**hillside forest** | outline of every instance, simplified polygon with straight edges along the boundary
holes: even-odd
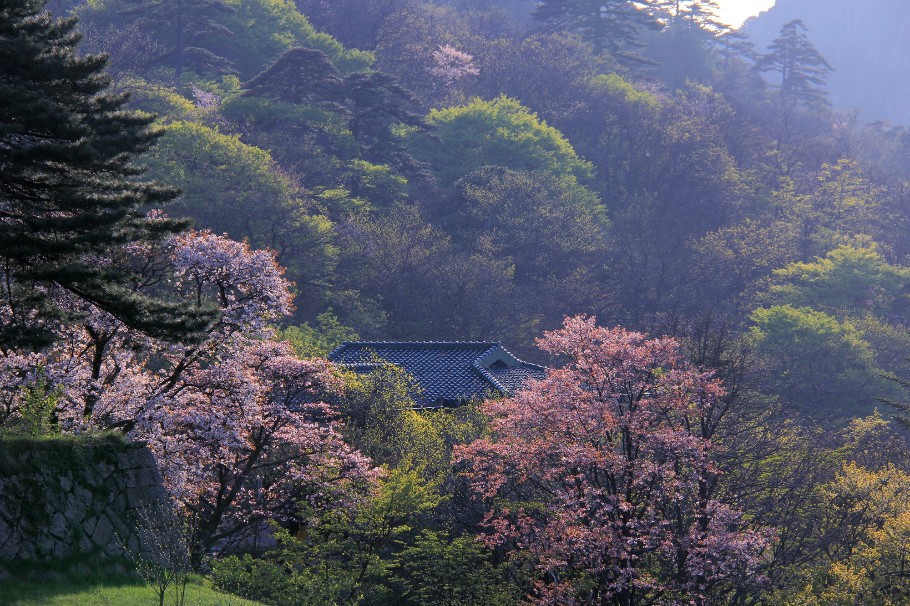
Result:
[[[151,447],[186,533],[187,562],[221,589],[271,605],[715,604],[805,606],[910,604],[910,152],[910,130],[831,103],[826,82],[838,67],[813,46],[812,23],[794,17],[762,45],[721,22],[709,0],[0,0],[0,432],[10,435],[122,433]],[[413,410],[414,380],[393,366],[355,375],[324,360],[334,346],[349,341],[499,341],[521,358],[550,368],[516,395],[437,410]]]

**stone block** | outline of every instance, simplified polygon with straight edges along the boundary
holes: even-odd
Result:
[[[82,486],[76,485],[71,492],[74,501],[86,508],[90,505],[93,499],[91,492]]]
[[[19,553],[21,536],[18,530],[8,525],[4,522],[0,522],[0,560],[10,560],[16,558]]]
[[[77,548],[80,553],[88,553],[96,549],[91,540],[88,536],[82,536],[78,541]]]
[[[106,546],[103,551],[106,556],[111,557],[118,557],[128,555],[123,545],[116,541],[112,541]]]
[[[109,508],[105,510],[104,517],[108,519],[113,527],[114,537],[114,541],[125,541],[128,537],[131,531],[118,514]]]
[[[140,545],[139,544],[139,537],[135,534],[131,534],[126,543],[128,551],[132,554],[138,554]]]
[[[63,513],[57,512],[53,517],[51,521],[51,525],[49,529],[50,534],[59,539],[67,537],[69,525],[67,520]]]
[[[56,541],[51,537],[47,535],[42,535],[35,543],[37,556],[48,557],[53,554],[53,548]]]
[[[58,560],[65,558],[71,554],[71,550],[69,546],[66,542],[62,541],[56,541],[54,546],[52,552],[53,557]]]
[[[111,540],[113,535],[113,526],[110,521],[103,515],[98,518],[97,524],[92,533],[92,540],[98,547],[106,547]]]
[[[64,476],[58,476],[58,482],[60,487],[63,492],[68,493],[71,489],[73,485],[72,481],[68,477]]]
[[[86,506],[80,500],[73,498],[64,512],[63,512],[67,520],[71,526],[75,526],[84,520],[86,516]]]
[[[128,509],[136,509],[141,507],[146,504],[145,492],[138,488],[134,487],[132,488],[127,488],[126,492],[127,502]]]
[[[35,559],[36,553],[35,547],[33,543],[29,541],[22,541],[19,548],[18,553],[18,557],[21,559]]]
[[[84,475],[85,481],[91,488],[97,489],[101,487],[104,479],[99,471],[96,467],[92,466],[84,469]]]
[[[87,519],[83,524],[83,532],[88,536],[92,536],[97,525],[98,521],[98,516],[92,516]]]
[[[109,463],[103,461],[98,463],[95,467],[95,471],[102,480],[105,480],[111,476],[115,471],[115,467]]]

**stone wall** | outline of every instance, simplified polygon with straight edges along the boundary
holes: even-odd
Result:
[[[0,440],[0,561],[64,559],[85,553],[113,557],[140,550],[140,517],[148,519],[148,512],[165,512],[154,517],[161,519],[170,511],[167,494],[164,490],[154,457],[145,445],[127,443],[116,437],[101,438],[11,439]]]

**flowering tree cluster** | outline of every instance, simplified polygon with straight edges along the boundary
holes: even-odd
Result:
[[[465,465],[476,497],[486,504],[485,543],[530,552],[541,574],[533,599],[538,604],[654,604],[701,603],[714,587],[749,576],[769,538],[765,531],[747,529],[737,510],[707,497],[707,482],[715,472],[710,461],[710,444],[695,433],[694,423],[724,395],[723,387],[711,375],[689,367],[680,357],[678,344],[672,339],[647,340],[641,333],[597,327],[593,318],[567,318],[563,329],[545,334],[538,344],[547,353],[569,357],[566,367],[549,371],[546,379],[532,383],[512,399],[486,402],[485,411],[494,416],[494,438],[478,440],[458,451]]]
[[[443,84],[448,87],[458,80],[481,73],[473,62],[474,57],[449,45],[442,45],[432,53],[435,64],[429,71],[431,75],[442,80]]]
[[[42,376],[59,395],[56,417],[61,430],[74,433],[103,429],[121,429],[133,440],[146,440],[157,456],[167,488],[194,522],[194,565],[201,563],[201,555],[217,542],[228,540],[264,519],[295,515],[298,502],[343,505],[370,492],[377,474],[367,458],[345,445],[336,429],[336,412],[318,399],[319,394],[334,387],[328,362],[297,359],[290,344],[275,342],[269,324],[292,310],[292,294],[272,251],[257,251],[225,237],[202,231],[177,234],[158,244],[134,243],[122,249],[116,258],[98,259],[98,263],[130,266],[138,278],[131,288],[138,292],[149,290],[190,301],[199,308],[215,308],[217,320],[209,328],[206,339],[193,345],[167,343],[126,327],[119,319],[63,291],[49,294],[83,320],[77,324],[59,324],[55,345],[39,353],[4,351],[0,357],[1,394],[7,414],[14,415],[20,392]]]

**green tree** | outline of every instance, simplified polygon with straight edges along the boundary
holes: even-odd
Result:
[[[415,0],[334,0],[330,3],[323,0],[293,0],[300,11],[306,15],[319,30],[329,32],[341,42],[349,47],[373,51],[382,38],[383,29],[392,26],[408,12],[415,10]]]
[[[329,35],[318,32],[294,7],[292,3],[284,0],[130,0],[123,2],[116,0],[90,0],[77,12],[93,29],[93,45],[111,51],[121,49],[130,54],[150,54],[154,57],[130,57],[130,63],[141,61],[147,68],[162,67],[173,69],[177,81],[186,69],[199,73],[237,73],[243,80],[253,77],[285,52],[296,47],[313,48],[325,53],[339,69],[348,72],[368,69],[373,59],[370,53],[345,48]],[[129,41],[120,40],[125,33],[132,37]]]
[[[209,42],[215,37],[231,35],[231,31],[220,22],[220,17],[231,10],[223,0],[126,0],[125,7],[115,4],[124,15],[135,20],[136,25],[143,30],[156,32],[156,41],[162,45],[163,53],[159,58],[164,64],[175,70],[174,79],[179,80],[184,69],[188,68],[200,72],[230,73],[234,69],[229,59],[211,50]]]
[[[441,476],[448,465],[448,455],[442,438],[432,422],[413,409],[415,396],[419,394],[421,388],[408,373],[377,358],[375,371],[365,374],[348,373],[344,375],[345,388],[340,403],[340,409],[345,420],[347,437],[360,451],[368,455],[377,463],[396,467],[404,465],[417,471],[431,479]]]
[[[768,47],[769,52],[759,57],[754,66],[757,71],[762,72],[774,71],[781,73],[780,96],[786,108],[800,104],[812,107],[831,104],[827,98],[827,91],[823,88],[827,81],[827,74],[834,70],[821,54],[812,44],[805,33],[808,29],[799,18],[785,24],[781,29],[779,35]]]
[[[217,233],[228,233],[235,238],[248,240],[254,247],[275,249],[279,263],[287,267],[290,277],[300,290],[297,301],[299,311],[311,312],[321,300],[320,290],[327,286],[337,253],[332,223],[304,198],[294,183],[280,173],[267,152],[244,144],[236,137],[223,134],[197,123],[176,122],[169,125],[160,145],[149,158],[150,169],[157,177],[180,186],[184,193],[173,211],[196,220],[197,227],[210,229]]]
[[[75,19],[55,19],[45,12],[40,0],[4,0],[0,5],[0,104],[5,109],[0,117],[0,260],[4,279],[0,345],[41,346],[52,338],[45,320],[62,315],[55,302],[60,291],[89,302],[131,326],[173,341],[202,331],[212,317],[195,313],[179,304],[141,296],[129,288],[135,276],[129,268],[118,266],[113,258],[117,248],[138,240],[160,241],[183,228],[183,222],[144,216],[148,208],[166,204],[178,194],[174,189],[139,179],[143,167],[136,163],[137,156],[151,148],[162,133],[151,127],[152,116],[123,110],[128,97],[108,92],[109,78],[102,73],[106,59],[98,56],[77,57],[75,47],[80,38]]]
[[[581,185],[570,175],[559,177],[543,172],[529,173],[488,165],[457,181],[455,197],[445,201],[437,216],[439,224],[450,233],[456,246],[466,251],[482,249],[481,243],[488,243],[494,257],[509,260],[514,267],[513,278],[515,293],[533,313],[540,315],[548,325],[557,325],[566,314],[591,309],[597,297],[598,263],[602,254],[608,226],[604,209],[595,195]]]
[[[298,356],[308,359],[318,358],[323,359],[334,349],[346,341],[356,341],[360,338],[354,330],[341,324],[330,308],[317,316],[317,326],[311,326],[307,323],[297,326],[290,326],[278,332],[278,339],[290,342]]]
[[[541,0],[533,14],[536,19],[546,22],[552,28],[569,30],[577,33],[585,40],[593,44],[597,53],[606,50],[618,58],[633,58],[634,54],[628,51],[636,46],[642,28],[657,29],[661,27],[653,12],[654,1],[647,0]]]
[[[232,11],[224,14],[220,22],[234,34],[229,38],[214,38],[211,43],[213,49],[231,60],[242,78],[249,78],[257,74],[289,50],[302,47],[315,49],[325,53],[339,70],[346,73],[368,70],[373,61],[373,54],[353,48],[347,49],[330,35],[317,31],[310,23],[306,17],[296,10],[294,3],[289,0],[223,0]]]
[[[851,324],[810,308],[784,305],[756,309],[751,316],[753,326],[750,331],[751,340],[758,354],[762,356],[765,372],[765,388],[788,401],[820,417],[835,417],[852,414],[872,404],[874,395],[881,392],[883,383],[878,374],[873,350]]]
[[[826,256],[807,263],[793,263],[782,269],[774,270],[774,280],[779,283],[771,287],[770,293],[776,302],[797,306],[805,306],[834,315],[848,316],[854,314],[871,313],[883,319],[898,317],[908,318],[910,269],[887,264],[872,245],[858,246],[843,245],[830,252]]]
[[[247,556],[242,560],[233,556],[216,564],[213,576],[216,587],[270,604],[294,606],[313,606],[349,604],[395,604],[388,582],[396,554],[412,543],[426,517],[443,500],[436,483],[425,481],[416,470],[403,466],[389,471],[380,483],[379,489],[357,502],[333,509],[331,513],[314,518],[305,504],[301,503],[301,526],[294,536],[280,530],[277,535],[278,545],[258,559]]]
[[[883,195],[881,189],[872,182],[858,163],[848,159],[841,159],[836,162],[822,164],[816,173],[807,175],[798,180],[783,179],[781,186],[774,194],[774,202],[779,220],[789,226],[795,236],[799,253],[806,262],[814,255],[823,254],[857,236],[875,237],[882,229],[881,208]]]
[[[429,162],[433,173],[439,180],[442,187],[449,188],[460,178],[483,166],[496,165],[515,170],[546,172],[556,177],[572,176],[583,182],[591,176],[591,165],[579,157],[566,137],[556,129],[549,126],[516,100],[502,96],[492,101],[475,100],[468,105],[432,111],[428,119],[434,129],[432,138],[413,132],[408,142],[413,154],[420,160]]]
[[[519,591],[515,584],[506,582],[499,571],[492,564],[492,554],[473,536],[468,535],[451,538],[442,533],[424,530],[412,543],[397,556],[394,570],[397,582],[402,587],[404,596],[413,603],[428,606],[495,606],[518,603],[517,598]]]
[[[399,85],[394,77],[382,72],[355,73],[344,75],[334,67],[328,57],[319,50],[296,48],[287,52],[266,70],[247,83],[244,98],[267,99],[285,104],[309,106],[311,120],[315,109],[323,109],[343,121],[346,132],[335,132],[337,141],[333,151],[348,162],[346,167],[347,187],[353,197],[360,197],[369,186],[371,168],[387,165],[406,178],[424,178],[428,176],[423,165],[415,160],[403,144],[399,131],[403,127],[426,128],[422,114],[417,112],[417,100],[411,92]],[[296,137],[289,142],[291,147],[297,147]]]

